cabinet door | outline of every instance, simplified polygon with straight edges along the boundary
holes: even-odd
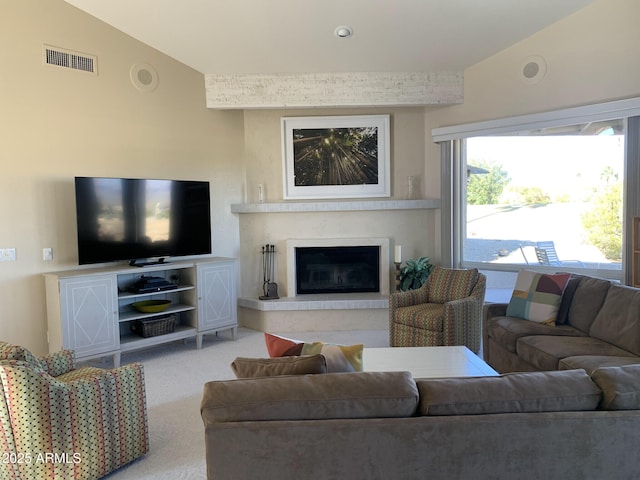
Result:
[[[115,275],[99,276],[60,280],[61,319],[63,334],[63,347],[75,350],[77,358],[81,358],[117,350],[119,346],[119,334],[117,318],[117,284]]]
[[[198,331],[212,330],[237,325],[236,265],[236,261],[225,261],[223,262],[199,263],[197,267],[198,309]]]

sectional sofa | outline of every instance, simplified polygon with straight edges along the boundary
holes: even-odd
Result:
[[[538,323],[507,315],[507,303],[485,305],[483,324],[483,352],[485,361],[500,373],[530,371],[543,371],[584,368],[588,373],[604,366],[618,366],[640,363],[640,289],[619,285],[607,280],[583,275],[572,275],[562,295],[555,324],[549,325]]]
[[[204,422],[208,479],[307,479],[311,480],[370,479],[454,479],[584,480],[609,478],[634,479],[638,476],[639,464],[635,453],[640,427],[640,365],[600,368],[590,376],[583,370],[520,373],[491,377],[415,380],[406,372],[293,375],[209,382],[205,384],[200,413]]]

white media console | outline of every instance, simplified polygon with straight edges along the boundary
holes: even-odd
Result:
[[[179,261],[141,267],[124,266],[45,273],[47,303],[49,352],[54,352],[63,349],[74,349],[78,361],[113,355],[114,366],[119,366],[121,353],[135,350],[173,341],[195,337],[197,348],[201,348],[203,335],[230,329],[235,340],[237,332],[237,260],[232,258],[213,257],[190,261]],[[159,318],[175,314],[175,331],[144,338],[130,328],[141,320]],[[141,293],[132,292],[131,287],[143,276],[162,277],[176,286],[169,290]],[[130,305],[135,302],[157,299],[171,300],[169,308],[162,312],[146,313],[139,312]]]

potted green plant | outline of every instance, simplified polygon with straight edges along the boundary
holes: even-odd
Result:
[[[401,268],[399,289],[402,291],[413,290],[419,288],[424,284],[434,267],[430,262],[430,257],[420,257],[417,259],[410,259],[406,260],[405,265]]]

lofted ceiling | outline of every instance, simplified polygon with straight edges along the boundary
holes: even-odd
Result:
[[[204,74],[316,73],[327,72],[419,72],[462,71],[590,4],[593,0],[66,0],[70,4]],[[334,32],[342,24],[351,27],[354,34],[349,38],[338,38]]]

